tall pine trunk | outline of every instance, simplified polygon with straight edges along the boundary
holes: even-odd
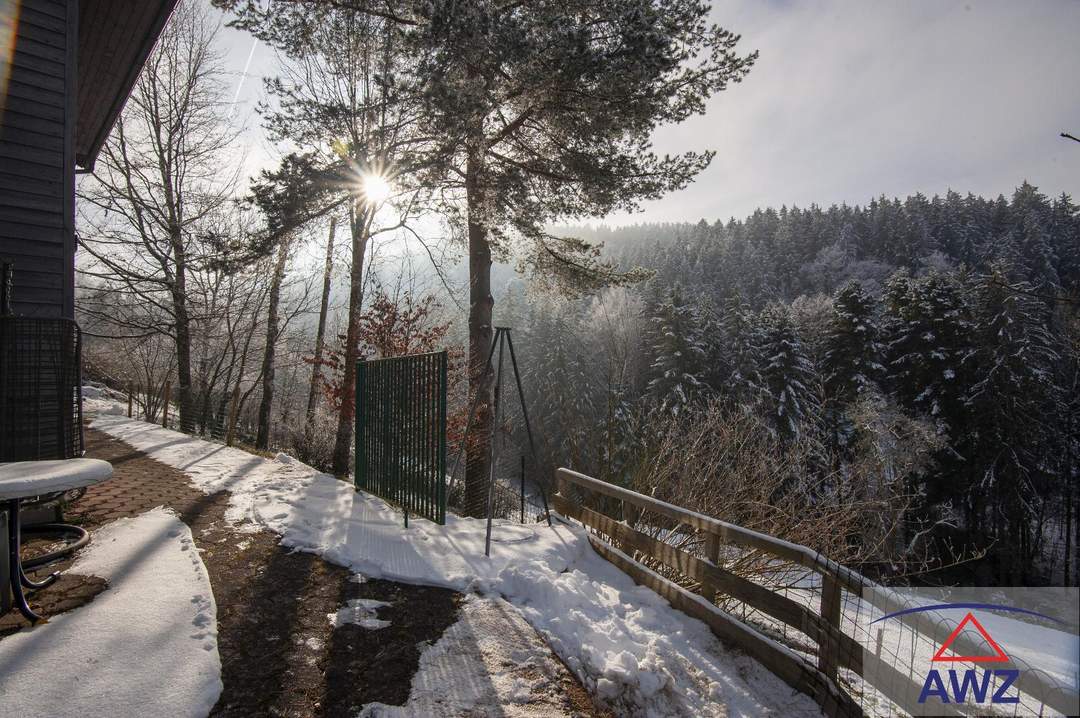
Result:
[[[350,209],[350,230],[352,246],[352,257],[350,273],[350,293],[341,394],[341,401],[332,466],[333,472],[340,476],[348,476],[350,467],[349,463],[355,413],[356,362],[358,355],[359,326],[363,296],[363,269],[369,229],[370,211],[361,201],[356,201]]]
[[[310,452],[313,439],[314,421],[319,389],[319,381],[321,374],[321,367],[332,275],[334,244],[337,220],[336,216],[332,216],[330,221],[329,236],[327,242],[320,310],[313,354],[313,363],[305,419],[305,451]]]
[[[279,331],[279,313],[280,291],[283,282],[288,256],[289,242],[284,237],[280,242],[268,296],[268,315],[266,336],[262,368],[262,396],[259,408],[256,448],[265,450],[269,447],[270,431],[270,420],[273,398],[276,344]]]
[[[484,166],[482,149],[475,149],[469,152],[466,169],[466,189],[468,214],[469,270],[470,274],[468,327],[469,341],[469,385],[470,401],[479,396],[471,437],[466,437],[466,462],[464,508],[467,515],[481,518],[486,512],[486,490],[491,468],[491,456],[490,451],[493,427],[491,409],[493,398],[493,377],[484,371],[488,354],[491,349],[494,299],[491,294],[491,251],[486,222],[483,216],[484,198],[483,174]]]

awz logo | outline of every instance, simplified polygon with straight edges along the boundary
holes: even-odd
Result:
[[[954,670],[947,670],[948,684],[943,680],[938,669],[930,669],[918,700],[921,705],[931,697],[938,697],[942,703],[965,703],[970,689],[972,701],[977,704],[985,704],[992,676],[1003,679],[993,692],[990,702],[994,704],[1014,704],[1019,702],[1019,695],[1006,695],[1019,676],[1019,669],[1006,669],[984,670],[980,681],[975,670],[969,669],[960,674]],[[950,686],[952,690],[951,697],[949,690]]]
[[[1019,669],[1007,669],[983,670],[981,680],[974,669],[966,670],[961,674],[951,669],[947,671],[948,683],[944,681],[938,669],[931,669],[928,673],[918,700],[921,705],[930,697],[936,696],[944,703],[967,703],[969,690],[974,703],[982,704],[986,702],[992,677],[1002,679],[989,698],[992,704],[1010,704],[1019,702],[1019,695],[1007,695],[1010,688],[1019,677]],[[968,612],[932,658],[932,662],[1008,662],[1008,657],[972,613]],[[975,628],[994,651],[993,655],[976,656],[944,655],[946,651],[969,623]],[[950,697],[949,688],[953,691]]]
[[[1015,685],[1020,678],[1020,670],[1012,668],[988,668],[960,670],[932,667],[926,675],[918,700],[919,705],[935,699],[944,704],[1019,704],[1018,690]],[[966,614],[930,659],[933,664],[954,662],[999,664],[1009,662],[1009,657],[975,616],[972,610],[1015,612],[1036,616],[1058,622],[1056,619],[1025,609],[994,604],[962,603],[947,603],[913,608],[889,614],[873,621],[873,623],[898,616],[925,611],[937,612],[967,608]],[[981,655],[959,654],[952,652],[952,645],[968,627],[977,631],[991,651]]]

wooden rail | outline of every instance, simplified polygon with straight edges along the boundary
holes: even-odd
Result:
[[[565,469],[555,472],[559,491],[552,499],[555,510],[588,526],[611,538],[623,551],[590,534],[590,542],[599,553],[637,581],[660,594],[676,608],[706,623],[719,638],[751,655],[795,689],[812,697],[829,716],[863,716],[862,710],[850,696],[839,688],[836,678],[837,664],[857,667],[862,652],[856,642],[839,630],[840,602],[824,617],[788,598],[715,565],[720,546],[726,544],[760,550],[814,570],[843,568],[798,545],[740,527]],[[631,558],[635,550],[700,583],[703,595],[727,594],[802,632],[822,646],[830,646],[828,672],[717,608],[712,601],[678,586]],[[572,500],[568,484],[674,519],[707,534],[706,551],[714,560],[704,559],[661,541]]]
[[[706,623],[719,638],[744,650],[796,689],[814,698],[828,716],[862,716],[864,711],[838,681],[838,668],[846,668],[861,676],[874,675],[873,687],[903,708],[911,705],[911,677],[869,652],[841,629],[844,590],[888,614],[907,606],[902,597],[806,547],[738,526],[560,467],[556,472],[557,493],[552,497],[553,509],[609,538],[610,543],[591,533],[589,539],[595,550],[640,583],[657,592],[678,609]],[[724,569],[718,562],[721,545],[741,547],[796,564],[821,576],[820,612]],[[622,502],[622,515],[647,510],[696,529],[705,535],[705,557],[697,556],[637,530],[576,501],[572,487]],[[805,634],[818,645],[818,660],[816,665],[713,605],[715,594],[725,594]],[[1022,671],[1018,686],[1022,692],[1067,715],[1070,703],[1066,692],[1034,671]],[[941,645],[951,632],[951,627],[927,614],[913,615],[909,625],[921,635]],[[685,589],[633,559],[635,551],[699,583],[700,595]],[[978,655],[978,649],[961,636],[956,642],[956,649],[974,648],[965,655]],[[940,706],[946,715],[961,715],[950,706]]]

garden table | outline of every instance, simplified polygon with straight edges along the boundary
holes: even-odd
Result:
[[[10,582],[14,602],[21,613],[34,624],[42,618],[32,611],[27,602],[23,589],[40,589],[52,584],[60,576],[58,571],[41,581],[33,581],[26,576],[20,554],[21,530],[19,515],[20,502],[24,499],[86,487],[106,480],[112,476],[112,467],[108,462],[96,459],[76,458],[77,459],[31,461],[0,463],[0,501],[8,511],[9,551],[10,561]],[[72,531],[85,536],[85,532],[77,527],[51,523],[50,528]]]

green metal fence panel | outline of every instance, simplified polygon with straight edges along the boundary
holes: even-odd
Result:
[[[440,524],[445,523],[446,505],[446,467],[447,353],[443,351],[358,362],[357,367],[355,427],[355,487],[398,504],[409,514],[425,517]]]

